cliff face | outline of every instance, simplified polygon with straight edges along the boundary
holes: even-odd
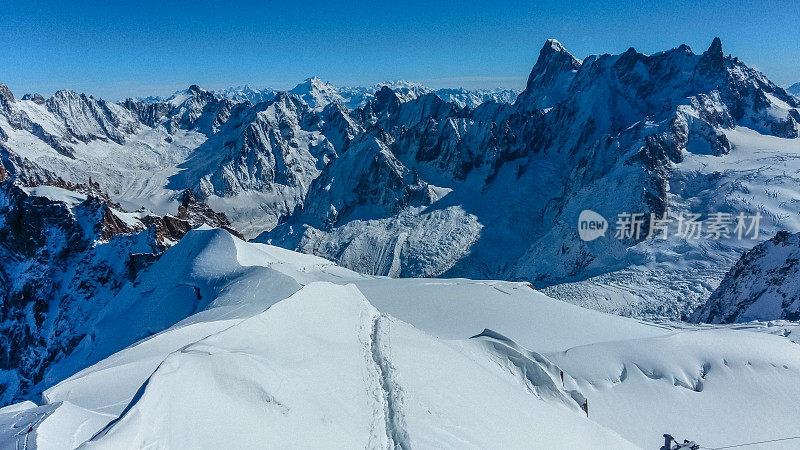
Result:
[[[731,323],[758,320],[762,321],[783,319],[788,320],[800,320],[800,234],[793,234],[786,232],[779,232],[773,238],[758,245],[744,254],[728,273],[706,303],[694,313],[693,320],[698,322],[719,323]]]

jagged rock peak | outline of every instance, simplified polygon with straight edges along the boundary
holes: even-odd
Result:
[[[710,46],[702,55],[697,68],[706,72],[720,72],[724,70],[725,60],[724,54],[722,49],[721,40],[717,37],[715,37]]]
[[[384,85],[376,92],[374,97],[377,102],[382,104],[392,102],[400,102],[394,90],[389,87]]]
[[[529,76],[525,90],[519,96],[517,102],[527,109],[543,109],[551,107],[563,99],[568,88],[570,82],[581,66],[581,62],[568,52],[561,43],[554,39],[548,39],[540,51],[539,56]]]
[[[715,37],[707,51],[703,54],[711,55],[716,57],[720,57],[720,58],[724,56],[722,48],[721,40],[719,37]]]
[[[4,102],[11,103],[15,102],[15,99],[13,94],[10,90],[5,84],[1,83],[0,84],[0,97]]]
[[[560,68],[565,66],[569,66],[576,69],[580,67],[581,62],[576,58],[558,41],[554,39],[548,39],[545,43],[540,51],[539,56],[529,79],[529,83],[535,75],[542,72],[547,69],[556,65]]]
[[[28,93],[22,97],[22,100],[29,100],[41,105],[45,103],[45,99],[41,94],[37,93],[32,94]]]

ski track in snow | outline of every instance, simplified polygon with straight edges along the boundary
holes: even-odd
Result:
[[[384,429],[391,448],[406,450],[410,449],[410,439],[406,428],[403,407],[404,395],[403,390],[397,381],[395,373],[396,370],[389,359],[391,351],[389,328],[390,320],[381,314],[376,314],[372,320],[369,342],[369,350],[370,356],[378,375],[377,381],[380,388],[378,398],[383,407]]]

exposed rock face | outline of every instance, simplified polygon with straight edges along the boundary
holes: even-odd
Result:
[[[11,111],[11,106],[15,101],[14,95],[8,88],[5,84],[0,83],[0,110],[7,114]]]
[[[793,234],[786,232],[779,232],[773,238],[758,245],[744,254],[729,272],[705,304],[694,313],[693,320],[698,322],[719,323],[745,322],[755,320],[800,320],[800,234]]]
[[[178,209],[177,219],[189,225],[190,229],[201,224],[205,224],[215,228],[222,228],[241,239],[245,239],[239,232],[232,228],[230,223],[225,214],[216,212],[204,203],[197,201],[192,191],[188,189],[181,195],[181,204]],[[178,239],[181,237],[178,232],[172,232],[169,236]],[[185,226],[180,226],[181,231],[184,235],[188,230],[184,231]],[[174,225],[168,228],[175,229]]]
[[[30,100],[37,104],[41,105],[45,105],[46,100],[42,95],[38,93],[33,93],[35,94],[25,94],[22,98],[22,100]]]
[[[529,108],[544,109],[549,108],[562,101],[566,98],[569,85],[581,66],[581,62],[573,56],[556,40],[550,39],[545,44],[541,50],[537,61],[528,79],[526,87],[521,96],[516,100]]]

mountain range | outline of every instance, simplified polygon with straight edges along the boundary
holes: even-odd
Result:
[[[471,90],[460,88],[431,89],[421,84],[407,81],[391,81],[364,87],[336,87],[316,77],[310,77],[287,92],[302,98],[312,108],[323,108],[332,102],[337,101],[352,110],[363,107],[385,85],[406,101],[427,93],[435,94],[444,100],[462,107],[468,106],[472,108],[490,100],[502,103],[514,103],[520,91],[511,89],[479,89]],[[249,101],[253,105],[273,99],[280,90],[269,88],[255,88],[249,85],[243,85],[211,91],[215,96],[237,102]],[[185,93],[188,91],[179,91],[168,97],[150,96],[135,99],[147,103],[167,102],[171,98]]]
[[[59,180],[85,184],[90,177],[115,201],[132,211],[143,207],[161,216],[175,210],[185,189],[227,217],[246,237],[327,258],[362,273],[405,277],[442,276],[527,280],[555,297],[618,314],[683,318],[706,299],[739,256],[759,240],[611,239],[580,241],[575,228],[580,211],[590,208],[612,221],[623,212],[670,217],[685,213],[761,213],[763,235],[769,237],[779,230],[800,231],[792,199],[799,199],[797,169],[799,101],[737,58],[725,55],[717,38],[706,51],[696,55],[687,45],[648,56],[631,49],[619,55],[592,55],[579,62],[556,40],[545,42],[524,89],[513,103],[491,99],[473,107],[413,84],[383,85],[376,91],[337,89],[313,77],[292,90],[246,100],[255,90],[215,93],[193,86],[162,101],[129,100],[113,103],[70,91],[60,91],[48,99],[30,94],[17,101],[6,87],[0,89],[0,162],[13,179],[28,184]]]

